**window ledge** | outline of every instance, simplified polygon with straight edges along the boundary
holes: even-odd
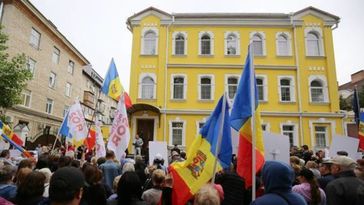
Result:
[[[199,99],[198,102],[205,103],[212,103],[215,101],[211,99]]]
[[[253,55],[253,57],[260,58],[266,58],[268,56],[264,55]]]
[[[312,102],[311,100],[310,104],[313,105],[328,105],[331,103],[329,102]]]
[[[268,103],[268,100],[258,100],[259,103],[263,103],[264,104]]]
[[[137,98],[138,101],[155,101],[158,99],[154,98]]]
[[[279,58],[290,58],[294,56],[292,55],[277,55],[279,54],[275,55]]]
[[[40,47],[33,44],[29,43],[30,46],[39,51],[41,50]]]
[[[170,99],[171,102],[186,102],[186,99]]]
[[[296,101],[279,101],[280,104],[296,104]]]
[[[208,57],[206,58],[210,57],[210,58],[215,56],[212,54],[199,54],[199,57]]]
[[[174,54],[171,56],[176,57],[187,57],[187,55],[185,54]]]
[[[157,54],[140,54],[140,56],[145,57],[156,57],[159,55]]]
[[[225,54],[225,57],[230,58],[239,58],[240,56],[240,54]]]
[[[307,58],[318,59],[323,59],[327,57],[325,56],[320,55],[318,56],[312,56],[306,55]]]

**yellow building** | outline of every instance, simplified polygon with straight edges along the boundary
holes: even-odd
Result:
[[[262,109],[263,129],[270,132],[288,135],[292,145],[302,146],[306,144],[313,148],[322,148],[329,145],[334,134],[343,135],[343,114],[339,112],[339,102],[333,45],[332,30],[336,28],[339,21],[339,17],[312,7],[288,14],[276,13],[169,13],[150,7],[128,18],[127,25],[133,36],[130,87],[130,93],[134,106],[129,110],[131,134],[141,133],[145,143],[150,140],[166,141],[168,145],[178,144],[183,148],[188,148],[217,103],[219,98],[226,90],[232,102],[246,57],[248,44],[252,43],[254,50],[254,63],[256,71],[260,105]]]

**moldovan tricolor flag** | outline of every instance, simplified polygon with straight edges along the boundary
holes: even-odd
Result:
[[[65,136],[67,140],[73,143],[74,145],[79,146],[83,143],[86,138],[88,134],[88,129],[83,113],[81,106],[78,100],[69,108],[69,110],[61,125],[60,129],[59,134]]]
[[[363,150],[364,152],[364,114],[362,111],[360,114],[359,132],[358,134],[359,140],[359,149]]]
[[[216,156],[218,156],[217,171],[230,166],[232,154],[231,132],[228,108],[228,104],[223,108],[223,96],[219,100],[218,104],[208,120],[202,128],[201,128],[199,136],[195,138],[188,152],[186,161],[180,162],[176,162],[170,165],[169,170],[172,175],[174,181],[173,185],[172,200],[172,204],[177,205],[183,205],[205,184],[214,176],[214,164],[216,160]],[[220,152],[216,155],[216,147],[218,143],[218,135],[221,126],[223,125]],[[225,114],[223,119],[222,111],[225,110]]]
[[[239,132],[239,142],[237,160],[237,173],[244,178],[246,187],[250,187],[252,184],[252,149],[255,149],[256,155],[256,171],[258,172],[262,167],[264,163],[264,155],[263,132],[262,132],[260,115],[258,103],[258,94],[252,58],[250,51],[248,51],[244,69],[238,86],[232,109],[230,118],[232,128]],[[255,121],[254,124],[256,132],[255,131],[255,136],[252,136],[251,120],[253,113]],[[256,138],[256,147],[252,148],[253,137]],[[256,108],[252,109],[252,101],[253,101]]]
[[[103,93],[118,101],[120,98],[121,94],[123,94],[125,98],[125,104],[127,108],[131,107],[132,103],[130,98],[126,92],[125,92],[123,87],[120,82],[119,75],[117,71],[114,59],[112,59],[107,73],[101,89]]]
[[[115,114],[115,118],[114,118],[110,134],[107,146],[107,148],[114,151],[117,160],[120,160],[122,155],[124,154],[129,144],[130,138],[129,126],[128,122],[128,118],[124,101],[124,96],[121,96],[120,101],[119,99],[117,110]]]
[[[4,140],[8,142],[21,152],[28,158],[31,158],[32,156],[30,153],[21,146],[22,140],[11,130],[9,126],[5,124],[0,120],[0,135]]]
[[[96,156],[97,158],[104,157],[106,156],[106,152],[105,145],[103,137],[101,130],[101,123],[100,121],[96,121],[95,126],[96,142]]]

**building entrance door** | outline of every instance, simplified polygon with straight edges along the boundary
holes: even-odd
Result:
[[[143,144],[141,153],[143,154],[141,155],[145,155],[149,153],[148,147],[149,141],[153,141],[154,137],[154,119],[138,119],[137,122],[137,132],[136,132],[143,140]]]

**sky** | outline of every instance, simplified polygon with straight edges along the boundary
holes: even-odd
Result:
[[[364,0],[243,0],[151,0],[41,0],[30,0],[40,12],[55,24],[57,28],[91,63],[94,69],[104,78],[112,58],[114,58],[119,74],[121,82],[125,89],[129,91],[129,84],[132,42],[132,33],[127,29],[126,22],[127,18],[140,11],[151,6],[155,7],[169,13],[212,12],[225,12],[252,13],[256,12],[283,13],[288,13],[297,11],[309,6],[313,6],[317,8],[333,14],[341,18],[339,25],[333,32],[335,57],[337,78],[339,85],[350,81],[350,75],[364,68],[364,26],[363,22],[364,18]]]

